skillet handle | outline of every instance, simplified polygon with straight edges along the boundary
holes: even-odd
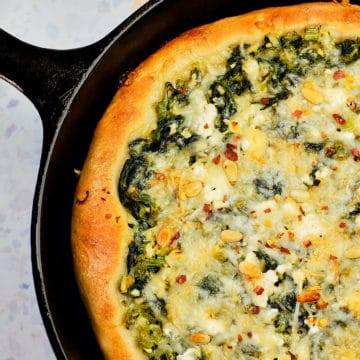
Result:
[[[56,50],[43,48],[28,44],[20,40],[1,29],[0,30],[0,77],[14,86],[26,95],[33,103],[39,112],[42,120],[44,132],[43,143],[43,151],[46,153],[49,149],[55,133],[61,119],[61,115],[66,109],[69,102],[76,88],[87,73],[91,65],[97,57],[111,40],[112,36],[108,36],[98,42],[88,46],[76,49],[66,50]]]

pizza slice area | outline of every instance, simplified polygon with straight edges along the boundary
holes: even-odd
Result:
[[[122,277],[120,289],[128,310],[124,323],[133,333],[148,359],[334,359],[346,337],[348,358],[358,358],[360,329],[357,296],[359,290],[360,250],[360,77],[360,43],[358,39],[335,40],[326,28],[317,26],[279,36],[267,34],[262,42],[233,44],[217,67],[196,63],[185,77],[165,84],[163,98],[155,105],[158,116],[158,125],[148,138],[139,138],[129,145],[130,156],[121,173],[119,191],[122,202],[131,212],[134,236],[127,258],[128,273]]]
[[[265,9],[192,29],[168,43],[134,70],[119,89],[96,129],[90,151],[81,173],[74,205],[72,236],[75,269],[80,289],[99,343],[107,359],[193,360],[202,359],[259,359],[263,360],[360,359],[359,286],[360,260],[360,44],[358,34],[360,11],[354,4],[331,2]]]

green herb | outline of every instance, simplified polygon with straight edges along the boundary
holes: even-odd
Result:
[[[157,212],[149,195],[148,195],[142,191],[147,187],[147,181],[151,175],[148,171],[148,164],[144,155],[133,155],[125,163],[121,172],[118,186],[120,199],[124,206],[129,209],[134,218],[142,222],[146,222],[150,223],[152,219],[156,216]]]
[[[320,28],[316,27],[305,28],[304,40],[309,41],[317,41],[319,38],[319,29]]]
[[[360,202],[359,202],[357,203],[356,203],[352,210],[349,213],[349,217],[351,217],[356,216],[360,214]]]
[[[242,93],[250,88],[250,83],[246,76],[246,73],[243,71],[242,66],[244,59],[245,59],[240,46],[236,46],[233,50],[231,55],[227,62],[227,72],[216,80],[211,85],[209,89],[209,102],[214,104],[218,110],[220,117],[215,125],[221,132],[227,131],[227,126],[224,120],[227,120],[237,112],[237,107],[235,97],[241,95]]]
[[[157,127],[152,134],[152,141],[149,147],[150,150],[154,152],[166,152],[168,144],[172,143],[176,144],[180,148],[181,148],[197,140],[199,136],[195,134],[185,137],[182,133],[184,129],[183,123],[185,119],[183,116],[175,114],[174,109],[177,105],[182,106],[187,105],[189,101],[189,95],[193,89],[201,82],[201,72],[196,68],[191,71],[189,79],[185,82],[177,81],[176,86],[169,82],[165,83],[164,95],[163,99],[157,103],[156,108],[158,119]]]
[[[211,275],[207,275],[199,282],[198,286],[202,289],[206,291],[211,295],[216,295],[220,290],[221,283],[220,283],[219,279],[216,278]]]
[[[271,178],[270,178],[259,177],[254,180],[254,184],[257,192],[258,194],[263,196],[266,199],[273,198],[276,194],[281,195],[283,190],[283,185],[281,181],[273,177]]]
[[[269,255],[262,251],[258,250],[259,251],[254,251],[255,254],[258,259],[264,261],[264,272],[266,272],[268,270],[274,270],[276,269],[278,265],[277,261],[269,256]]]
[[[324,147],[324,143],[319,143],[305,142],[304,145],[305,150],[308,152],[320,152]]]
[[[250,343],[248,343],[240,345],[240,349],[242,353],[252,358],[253,359],[257,359],[260,357],[261,353],[260,349],[255,345]]]
[[[336,44],[336,46],[340,51],[340,60],[345,63],[348,64],[354,62],[360,58],[360,38],[359,38],[355,40],[347,39],[341,42]]]
[[[145,254],[141,253],[136,255],[135,262],[134,266],[128,271],[133,274],[134,280],[134,284],[130,287],[129,292],[134,289],[142,290],[145,285],[148,281],[150,277],[151,273],[155,273],[159,271],[165,263],[164,257],[148,258]]]

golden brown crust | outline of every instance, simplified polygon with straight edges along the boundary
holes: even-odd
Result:
[[[117,185],[120,172],[127,155],[127,144],[135,138],[149,134],[155,125],[155,113],[153,104],[160,100],[164,81],[178,79],[185,69],[189,69],[194,63],[201,64],[208,60],[215,61],[223,57],[224,50],[236,43],[258,41],[267,33],[279,34],[313,25],[325,25],[341,38],[345,36],[358,35],[360,26],[360,7],[345,3],[330,2],[305,4],[279,8],[270,8],[223,20],[191,30],[167,44],[138,67],[119,90],[97,127],[86,162],[82,170],[76,193],[73,210],[72,237],[75,270],[80,289],[100,345],[107,359],[141,359],[145,357],[136,348],[135,342],[121,325],[124,311],[121,305],[118,284],[120,276],[125,270],[125,261],[128,243],[131,239],[131,231],[128,227],[128,216],[118,199]]]

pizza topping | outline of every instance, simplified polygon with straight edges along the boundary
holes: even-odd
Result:
[[[340,115],[338,114],[333,114],[332,116],[335,121],[340,125],[345,125],[346,123],[345,119]]]
[[[315,302],[320,299],[320,293],[316,291],[306,291],[299,294],[298,294],[296,298],[298,302],[303,303],[311,302]]]
[[[360,205],[359,144],[360,127],[358,104],[360,82],[357,75],[360,69],[360,40],[347,39],[337,43],[325,29],[313,26],[300,33],[291,32],[278,37],[269,34],[258,44],[238,44],[227,50],[227,60],[218,65],[204,66],[200,62],[182,78],[166,81],[162,98],[154,105],[158,118],[157,126],[146,139],[138,139],[129,144],[129,158],[125,163],[119,178],[120,199],[131,215],[133,237],[127,256],[127,272],[118,283],[128,309],[125,323],[149,359],[193,360],[198,359],[323,359],[333,356],[333,345],[345,338],[358,342],[360,309],[358,298]]]
[[[226,243],[238,242],[239,241],[243,239],[244,235],[244,234],[238,231],[232,230],[223,230],[221,233],[221,239]]]
[[[238,175],[238,168],[236,162],[231,160],[225,160],[223,163],[223,168],[225,173],[228,180],[231,185],[235,185]]]

